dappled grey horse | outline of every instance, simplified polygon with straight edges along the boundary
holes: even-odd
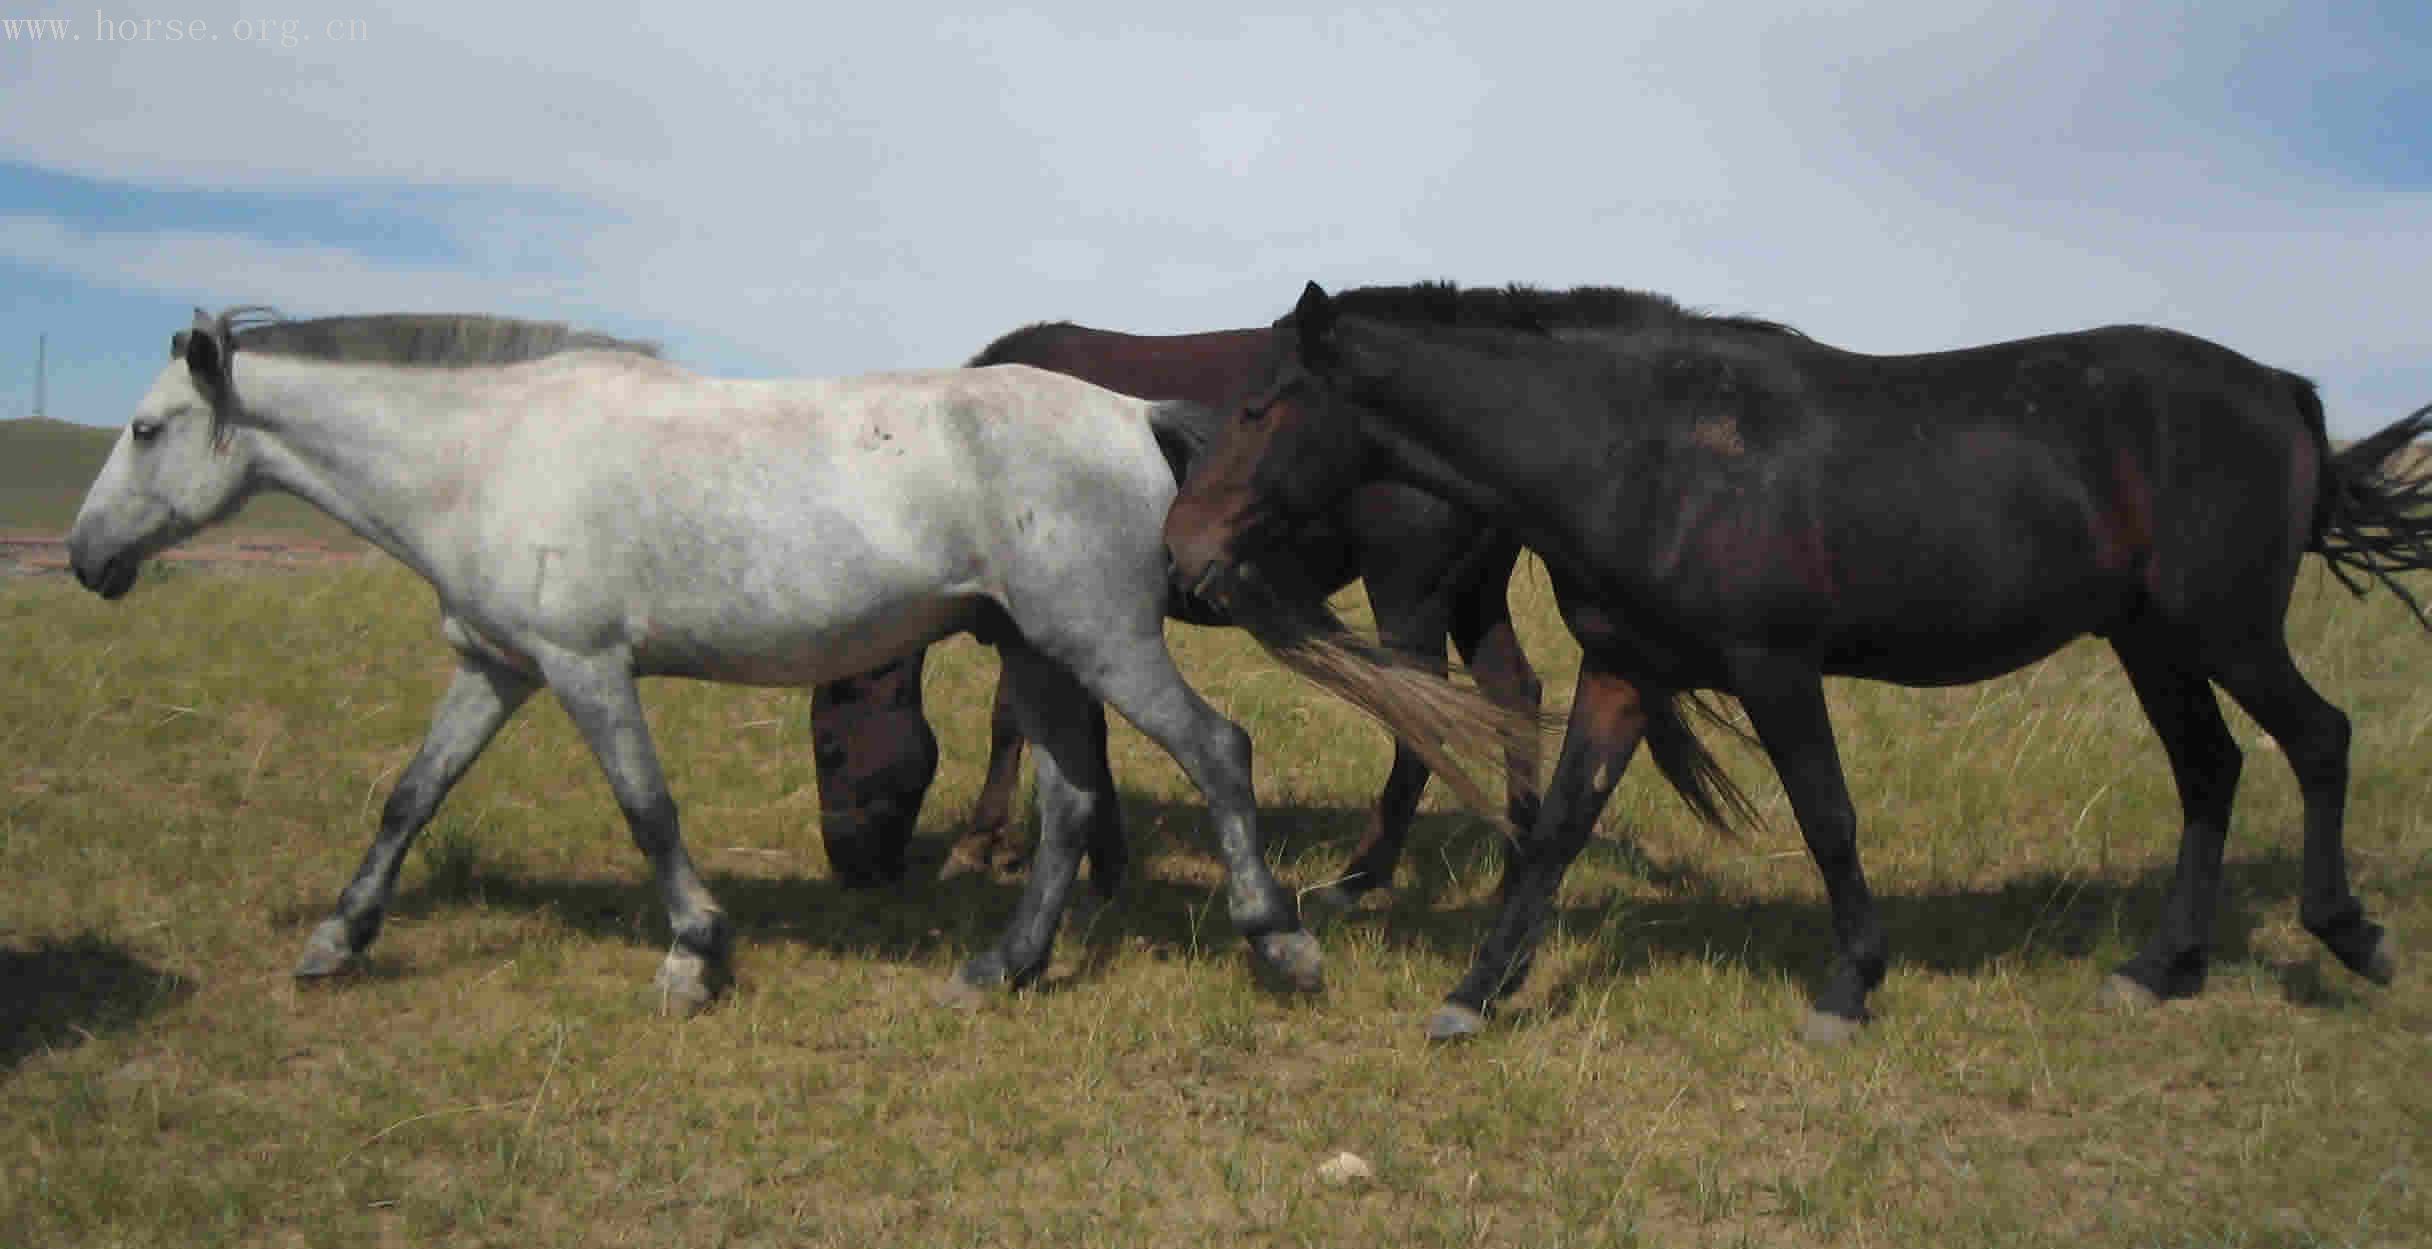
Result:
[[[505,720],[543,683],[554,691],[602,767],[664,897],[674,941],[655,982],[669,1007],[704,1005],[731,980],[731,927],[687,857],[634,681],[656,674],[762,685],[808,685],[849,675],[965,630],[999,648],[1024,727],[1040,746],[1041,831],[1035,868],[1001,941],[954,974],[956,992],[1027,981],[1045,968],[1093,808],[1116,801],[1095,700],[1104,699],[1172,756],[1208,800],[1227,876],[1229,913],[1263,969],[1296,988],[1318,987],[1319,951],[1260,855],[1247,738],[1185,685],[1164,646],[1165,561],[1158,533],[1175,485],[1154,438],[1165,408],[1026,366],[816,380],[740,381],[700,377],[628,346],[551,325],[491,318],[357,317],[293,321],[197,312],[89,491],[68,540],[81,583],[113,600],[132,588],[141,561],[225,517],[265,488],[301,495],[432,583],[459,666],[421,748],[388,797],[374,843],[295,971],[323,977],[355,963],[375,937],[409,843]]]

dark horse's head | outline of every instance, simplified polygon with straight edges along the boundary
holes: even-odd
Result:
[[[1266,357],[1250,374],[1241,397],[1171,505],[1163,532],[1179,583],[1211,601],[1221,601],[1245,567],[1315,519],[1360,482],[1369,455],[1358,409],[1338,396],[1337,378],[1344,362],[1335,334],[1336,307],[1324,290],[1310,282],[1292,313],[1275,323]]]

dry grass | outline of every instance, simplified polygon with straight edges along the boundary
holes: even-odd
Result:
[[[1202,808],[1174,767],[1122,728],[1114,751],[1143,868],[1126,904],[1066,941],[1048,988],[966,1016],[930,1008],[926,992],[1007,913],[1011,893],[985,881],[853,895],[826,880],[801,695],[663,683],[647,693],[693,848],[743,930],[742,985],[730,1004],[689,1023],[657,1019],[642,1003],[664,928],[604,785],[556,708],[538,703],[505,732],[417,848],[369,975],[326,991],[298,991],[284,970],[352,865],[448,671],[427,590],[390,566],[269,577],[169,571],[110,608],[51,578],[0,583],[0,1132],[0,1245],[1328,1244],[2409,1245],[2432,1226],[2432,981],[2411,964],[2387,991],[2351,979],[2295,927],[2297,799],[2275,752],[2234,716],[2248,755],[2211,992],[2135,1019],[2090,1010],[2093,987],[2151,923],[2174,841],[2175,803],[2163,759],[2104,650],[2084,645],[2013,679],[1949,692],[1838,685],[1832,699],[1897,960],[1869,1035],[1838,1053],[1806,1050],[1790,1034],[1825,953],[1822,895],[1769,773],[1741,748],[1716,742],[1765,817],[1737,843],[1701,831],[1644,767],[1633,772],[1561,899],[1560,929],[1516,1006],[1477,1044],[1431,1050],[1418,1023],[1458,973],[1491,905],[1496,846],[1484,824],[1432,799],[1396,894],[1326,930],[1330,993],[1313,1004],[1268,999],[1253,987],[1196,843]],[[2368,902],[2419,950],[2432,930],[2432,645],[2387,598],[2360,603],[2309,575],[2294,628],[2308,673],[2354,716],[2353,868]],[[1339,870],[1389,756],[1384,737],[1229,633],[1175,629],[1186,670],[1256,738],[1264,822],[1288,880],[1321,882]],[[958,644],[929,667],[947,760],[923,824],[934,857],[976,790],[994,661]],[[1537,575],[1514,590],[1548,689],[1565,689],[1571,662]],[[1373,1163],[1373,1182],[1332,1188],[1317,1168],[1341,1149]]]

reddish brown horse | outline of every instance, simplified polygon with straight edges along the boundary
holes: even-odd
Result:
[[[1440,667],[1448,637],[1489,697],[1503,706],[1534,715],[1541,690],[1511,626],[1506,595],[1518,545],[1464,510],[1406,485],[1381,483],[1349,493],[1294,540],[1274,578],[1324,593],[1363,578],[1384,643]],[[938,749],[922,710],[920,652],[884,668],[816,691],[813,718],[825,841],[837,877],[857,885],[893,880],[904,872],[904,850],[934,771]],[[1047,322],[1008,333],[972,359],[971,367],[1019,363],[1071,375],[1134,397],[1187,400],[1209,406],[1208,437],[1265,355],[1267,330],[1235,330],[1173,336],[1142,336]],[[986,778],[968,830],[950,854],[941,874],[1017,865],[1027,845],[1010,820],[1024,742],[1000,686]],[[1313,896],[1322,903],[1342,905],[1369,888],[1389,883],[1430,771],[1415,751],[1397,740],[1394,762],[1342,880]],[[1537,761],[1533,749],[1519,747],[1506,758],[1508,815],[1525,828],[1535,819]],[[1094,878],[1106,882],[1120,853],[1119,812],[1105,804],[1089,834]],[[1177,594],[1169,614],[1196,623],[1230,623],[1202,604]],[[1177,439],[1164,445],[1179,483],[1194,451]]]

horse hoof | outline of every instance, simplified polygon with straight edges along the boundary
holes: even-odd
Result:
[[[2138,1013],[2161,1005],[2161,997],[2142,983],[2124,974],[2114,973],[2106,978],[2097,995],[2097,1002],[2100,1007],[2122,1013]]]
[[[730,979],[723,971],[712,967],[698,955],[676,950],[669,954],[653,981],[652,992],[662,1015],[686,1017],[698,1014],[714,1003]]]
[[[1428,1019],[1425,1026],[1425,1037],[1432,1042],[1444,1043],[1465,1040],[1484,1031],[1488,1021],[1482,1012],[1457,1003],[1448,1002],[1439,1006]]]
[[[1301,904],[1305,920],[1312,924],[1331,921],[1354,909],[1358,903],[1358,897],[1338,885],[1330,884],[1312,889],[1302,896]]]
[[[943,1009],[960,1012],[972,1012],[986,1004],[993,995],[991,987],[973,983],[959,969],[935,988],[931,995],[933,1004]]]
[[[2374,950],[2360,973],[2375,984],[2386,986],[2394,982],[2396,967],[2395,947],[2396,943],[2394,935],[2386,929],[2380,933]]]
[[[1835,1047],[1848,1043],[1860,1034],[1864,1026],[1864,1021],[1812,1008],[1806,1015],[1801,1028],[1801,1040],[1808,1045],[1821,1048]]]
[[[1323,990],[1322,955],[1319,943],[1304,929],[1255,936],[1249,942],[1253,964],[1263,979],[1287,991],[1313,994]]]
[[[358,965],[358,955],[346,946],[343,926],[337,919],[324,922],[309,939],[292,973],[295,978],[308,981],[330,978],[352,970]]]

